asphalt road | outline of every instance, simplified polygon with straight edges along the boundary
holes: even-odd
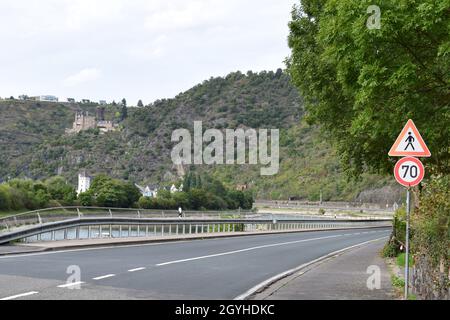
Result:
[[[360,229],[333,231],[305,232],[190,241],[106,248],[75,250],[0,257],[0,298],[17,299],[188,299],[232,299],[258,284],[280,273],[318,258],[331,252],[363,242],[389,236],[390,228],[383,229]],[[81,272],[80,279],[74,278],[66,272],[69,266],[77,266]],[[73,285],[79,280],[83,283]]]

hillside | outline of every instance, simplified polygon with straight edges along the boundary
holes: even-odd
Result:
[[[294,197],[317,200],[321,189],[325,200],[352,200],[369,187],[384,187],[389,179],[366,174],[357,182],[347,182],[333,150],[316,128],[306,126],[302,121],[303,110],[302,101],[287,75],[279,70],[277,72],[247,73],[234,72],[223,78],[212,78],[171,99],[159,100],[142,108],[128,108],[128,118],[120,123],[120,130],[102,135],[96,130],[88,130],[75,135],[65,135],[65,129],[71,127],[76,110],[81,109],[95,115],[96,104],[80,105],[10,101],[0,101],[0,179],[5,180],[9,177],[25,177],[40,179],[59,174],[75,184],[78,171],[86,168],[90,174],[105,173],[114,177],[141,183],[168,183],[174,181],[187,170],[207,171],[212,175],[222,179],[226,184],[233,187],[237,184],[248,184],[258,193],[258,197],[278,199]],[[171,134],[174,129],[185,128],[192,131],[193,121],[202,120],[205,128],[227,129],[246,128],[279,128],[281,133],[280,142],[280,173],[272,177],[260,177],[259,166],[203,166],[175,168],[170,161]],[[106,109],[106,119],[118,121],[117,114],[120,110],[119,106],[108,105]]]

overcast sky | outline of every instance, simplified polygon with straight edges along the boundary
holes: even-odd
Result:
[[[33,95],[48,94],[62,97],[115,100],[125,97],[134,106],[140,98],[146,104],[159,98],[169,98],[212,76],[223,76],[233,71],[249,71],[273,70],[284,66],[283,60],[290,53],[287,45],[288,23],[292,6],[297,0],[0,0],[0,97],[24,94]]]

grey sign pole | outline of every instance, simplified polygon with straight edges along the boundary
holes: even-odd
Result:
[[[411,205],[410,192],[410,188],[407,188],[406,210],[406,234],[405,236],[406,240],[405,257],[405,286],[404,290],[405,300],[409,299],[408,298],[409,292],[409,253],[410,247],[409,249],[410,244],[409,244],[410,222],[410,209]]]

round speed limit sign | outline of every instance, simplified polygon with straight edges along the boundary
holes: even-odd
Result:
[[[413,187],[418,185],[422,181],[424,177],[425,171],[424,167],[422,163],[419,159],[412,157],[406,157],[398,161],[395,167],[394,172],[396,180],[402,185],[406,187]]]

